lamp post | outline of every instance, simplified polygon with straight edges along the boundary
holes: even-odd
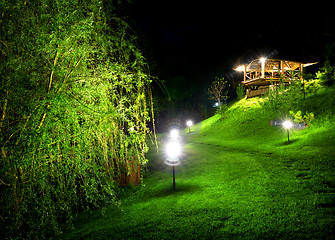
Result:
[[[189,134],[191,132],[191,128],[193,124],[194,123],[190,120],[189,119],[186,123],[186,125],[187,125],[189,129]]]
[[[286,120],[286,121],[283,122],[284,129],[285,128],[287,129],[288,139],[288,143],[289,141],[289,130],[293,125],[291,121]]]
[[[179,165],[180,163],[180,159],[179,157],[181,153],[181,144],[179,140],[179,134],[178,130],[175,129],[170,132],[170,138],[165,148],[165,152],[167,156],[165,163],[170,166],[172,166],[173,178],[173,190],[175,190],[175,166]]]

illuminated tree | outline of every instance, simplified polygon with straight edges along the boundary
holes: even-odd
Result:
[[[209,100],[215,100],[220,106],[221,101],[227,99],[227,95],[224,94],[224,92],[225,88],[229,86],[228,81],[225,81],[224,78],[219,78],[215,77],[215,79],[208,90],[209,98]]]
[[[71,224],[73,217],[78,211],[97,208],[107,204],[117,204],[118,175],[122,172],[129,172],[130,164],[146,164],[145,153],[148,149],[146,142],[149,131],[147,121],[152,119],[151,92],[150,88],[151,78],[148,65],[139,48],[134,32],[126,22],[116,15],[116,1],[79,0],[23,1],[4,1],[0,10],[0,117],[0,209],[1,218],[6,219],[7,238],[51,238],[59,229],[60,222]]]

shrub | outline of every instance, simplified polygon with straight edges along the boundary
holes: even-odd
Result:
[[[218,109],[217,108],[216,114],[218,114],[222,116],[224,116],[225,112],[228,110],[228,106],[225,104],[221,104]]]
[[[321,70],[317,72],[317,77],[320,81],[322,85],[329,86],[334,85],[335,81],[335,66],[331,66],[330,62],[327,60],[324,65],[325,66],[319,69]]]
[[[282,83],[271,88],[269,90],[264,96],[264,100],[262,104],[262,105],[267,111],[274,112],[280,112],[281,114],[288,113],[290,109],[295,109],[297,108],[296,104],[297,104],[299,98],[303,97],[302,90],[303,90],[302,83],[300,80],[296,80],[291,82],[291,84],[287,85],[286,85]]]
[[[304,116],[300,110],[295,113],[293,112],[295,111],[290,111],[290,113],[294,118],[294,122],[300,123],[304,123],[305,126],[309,126],[310,124],[314,119],[314,113],[312,112],[309,113],[307,110],[305,115],[304,113]]]
[[[246,90],[244,86],[241,84],[240,83],[236,89],[237,97],[238,100],[243,98],[245,94],[245,90]]]
[[[311,79],[313,80],[305,81],[304,84],[305,92],[306,94],[310,94],[315,95],[321,87],[320,80],[318,79]]]

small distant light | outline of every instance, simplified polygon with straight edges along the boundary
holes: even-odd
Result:
[[[215,104],[215,107],[218,107],[219,105],[219,103],[217,101]]]
[[[293,123],[292,122],[287,120],[288,121],[284,121],[283,124],[284,128],[288,129],[292,127],[293,125]]]
[[[193,125],[193,122],[190,120],[189,119],[186,123],[187,126],[190,127]]]
[[[265,63],[266,59],[267,58],[261,57],[263,58],[260,58],[261,63]]]
[[[132,132],[135,130],[134,127],[130,127],[129,131],[130,130]]]

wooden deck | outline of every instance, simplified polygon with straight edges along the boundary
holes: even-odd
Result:
[[[251,61],[249,64],[236,67],[234,70],[243,72],[244,74],[242,83],[250,90],[247,93],[248,97],[263,95],[265,92],[264,87],[261,89],[256,89],[265,86],[281,83],[290,83],[295,80],[299,80],[302,79],[303,68],[318,63],[304,63],[298,62],[282,59],[271,59],[262,58]],[[253,88],[254,90],[249,89]]]
[[[247,89],[246,94],[248,99],[249,98],[250,98],[258,96],[263,96],[268,90],[268,88],[262,88],[260,89],[255,90]]]
[[[289,78],[271,77],[263,77],[265,78],[260,77],[256,77],[256,78],[247,79],[246,81],[242,81],[242,85],[243,84],[246,86],[265,86],[275,84],[279,82],[288,83],[289,83],[293,80],[299,79],[297,78]]]

